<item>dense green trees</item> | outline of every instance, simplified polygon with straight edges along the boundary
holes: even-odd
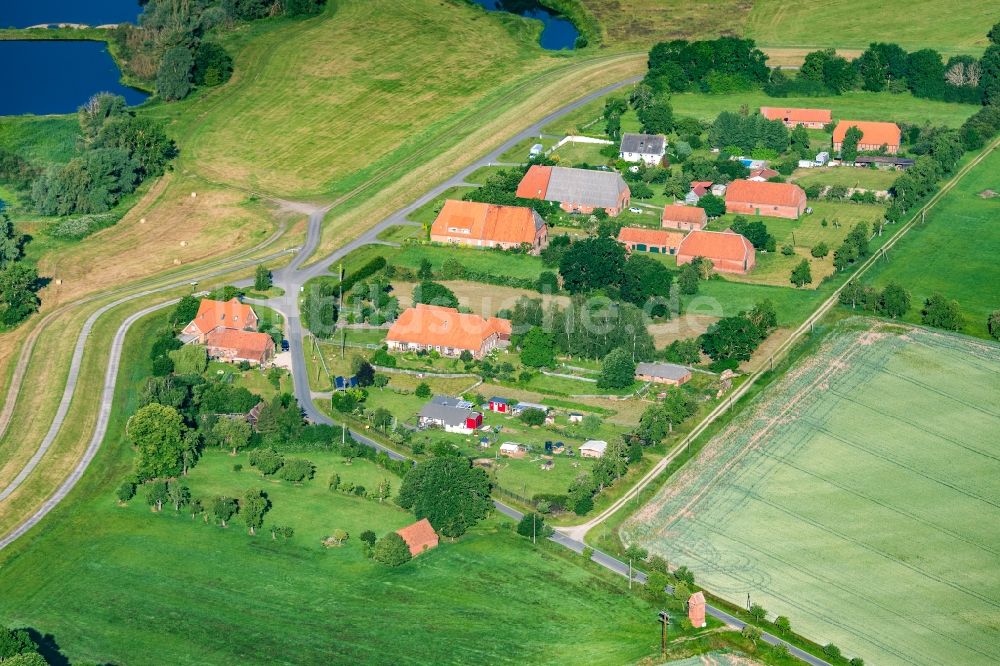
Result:
[[[126,435],[137,451],[136,472],[141,480],[176,476],[181,472],[184,447],[184,435],[187,429],[177,409],[154,403],[139,409],[127,422]]]
[[[552,367],[555,362],[555,344],[554,335],[537,326],[533,326],[521,340],[521,362],[528,367]]]
[[[760,220],[747,221],[749,220],[742,216],[737,216],[730,227],[733,232],[740,234],[749,240],[756,249],[771,252],[775,251],[776,243],[776,239],[768,231],[764,222]]]
[[[413,305],[425,304],[449,307],[458,307],[458,300],[454,293],[447,287],[439,283],[429,281],[420,282],[413,290]]]
[[[20,261],[12,261],[0,265],[0,326],[8,327],[16,325],[38,310],[40,301],[36,293],[40,287],[36,270]]]
[[[726,211],[725,200],[721,197],[708,192],[699,199],[697,206],[703,209],[707,217],[714,218],[724,215]]]
[[[925,300],[921,313],[921,322],[927,325],[950,330],[959,330],[962,326],[963,320],[958,302],[938,294],[934,294]]]
[[[195,85],[214,86],[227,82],[233,73],[233,60],[221,45],[211,42],[201,42],[195,49],[193,56],[192,80]]]
[[[488,514],[492,506],[490,498],[490,483],[484,470],[473,467],[468,459],[455,457],[436,457],[415,466],[405,476],[396,501],[404,509],[412,509],[418,519],[427,518],[436,531],[446,536],[458,537]]]
[[[673,113],[672,108],[668,102],[664,101],[656,101],[648,105],[638,108],[637,113],[638,118],[642,126],[642,132],[649,134],[669,134],[673,129]]]
[[[261,292],[266,291],[271,288],[272,284],[273,284],[271,272],[263,265],[258,265],[255,270],[254,289]]]
[[[83,134],[84,151],[66,164],[50,166],[32,185],[31,198],[38,213],[46,215],[67,215],[75,213],[103,213],[115,206],[122,197],[132,192],[146,178],[161,175],[167,163],[177,153],[174,144],[166,135],[161,124],[146,117],[136,116],[126,109],[122,98],[103,93],[91,99],[78,114]]]
[[[745,116],[739,113],[724,111],[718,115],[709,130],[708,138],[712,146],[719,148],[736,148],[740,153],[748,154],[760,146],[781,154],[789,147],[789,131],[780,120],[769,120],[757,113]]]
[[[623,300],[645,309],[650,315],[658,317],[669,315],[669,305],[668,300],[674,275],[660,261],[640,254],[633,254],[625,264],[620,290],[620,295]]]
[[[643,81],[655,94],[693,90],[716,92],[728,92],[763,84],[768,79],[769,71],[766,64],[766,56],[757,48],[752,40],[729,37],[723,37],[713,40],[688,42],[683,39],[658,43],[650,50],[648,62],[649,69]]]
[[[395,567],[404,564],[410,560],[412,556],[406,543],[400,535],[395,532],[390,532],[375,543],[372,556],[375,560],[387,566]]]
[[[605,237],[595,237],[572,243],[560,261],[559,270],[565,288],[573,294],[598,290],[613,285],[619,285],[622,280],[626,258],[626,252],[623,246],[613,239]]]
[[[248,489],[239,502],[239,513],[247,527],[250,535],[254,535],[261,526],[263,522],[263,517],[271,507],[271,503],[266,494],[261,489]]]
[[[841,147],[841,158],[845,161],[852,162],[857,158],[859,151],[858,146],[863,134],[860,129],[855,126],[850,126],[846,132]]]
[[[622,389],[631,386],[635,379],[636,364],[630,351],[623,348],[617,348],[607,354],[602,361],[600,374],[597,383],[597,387],[603,389]]]
[[[160,63],[156,80],[156,91],[161,98],[167,101],[174,101],[185,98],[191,90],[192,80],[192,70],[194,66],[194,59],[190,50],[184,46],[176,46],[166,51]]]
[[[0,662],[11,660],[19,655],[26,655],[35,654],[38,647],[26,629],[9,629],[0,625]],[[46,664],[43,659],[42,664]]]
[[[790,280],[797,288],[812,283],[812,278],[810,265],[808,259],[801,259],[803,260],[792,269],[790,276]]]
[[[742,312],[737,315],[721,319],[710,327],[701,337],[702,351],[716,362],[732,364],[748,360],[759,345],[778,324],[772,302],[764,300],[748,312]]]

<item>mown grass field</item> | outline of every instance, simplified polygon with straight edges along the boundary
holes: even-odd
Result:
[[[964,317],[963,332],[980,337],[989,337],[985,322],[990,313],[1000,307],[997,286],[1000,282],[1000,269],[997,262],[997,249],[1000,245],[1000,197],[984,198],[981,194],[986,190],[1000,191],[1000,151],[994,151],[958,183],[938,204],[927,217],[925,223],[916,225],[889,253],[889,262],[881,262],[865,275],[865,281],[880,286],[894,280],[910,290],[914,306],[907,316],[907,320],[917,322],[925,298],[937,293],[958,301]]]
[[[699,580],[715,593],[742,604],[748,592],[773,615],[787,615],[796,629],[820,643],[831,642],[871,663],[988,664],[1000,660],[1000,585],[995,575],[1000,559],[1000,454],[994,434],[1000,426],[1000,349],[995,345],[953,335],[851,318],[836,328],[817,349],[756,398],[688,465],[624,526],[623,535],[692,568]]]
[[[901,172],[895,170],[841,167],[820,167],[796,170],[788,180],[804,187],[811,185],[829,186],[830,187],[839,185],[850,188],[859,188],[875,190],[888,190],[899,176]]]
[[[234,184],[290,195],[341,194],[409,156],[429,142],[440,142],[446,121],[473,108],[497,88],[561,62],[533,44],[522,22],[484,16],[460,3],[443,3],[421,0],[403,5],[388,1],[362,2],[350,0],[331,4],[323,16],[259,35],[236,64],[256,66],[253,81],[241,80],[231,87],[224,103],[211,108],[205,117],[180,119],[182,123],[196,123],[189,157],[201,172]],[[378,30],[364,29],[377,16]]]
[[[670,102],[676,116],[687,116],[711,123],[721,111],[737,112],[744,103],[753,112],[763,106],[779,106],[821,108],[831,108],[834,119],[889,121],[957,127],[977,110],[976,106],[914,98],[910,93],[895,94],[852,91],[835,97],[781,98],[770,97],[759,90],[725,94],[685,93],[671,95]],[[555,134],[575,133],[588,124],[585,134],[598,136],[603,134],[604,126],[600,119],[605,99],[600,99],[583,106],[546,127],[544,131]],[[638,131],[639,122],[631,110],[622,117],[623,131]]]
[[[862,49],[874,41],[888,41],[897,43],[907,49],[934,48],[948,54],[980,54],[988,44],[984,33],[1000,18],[1000,12],[995,5],[974,0],[962,0],[944,7],[934,0],[885,0],[876,4],[858,0],[842,0],[826,3],[809,2],[785,3],[778,0],[754,0],[742,33],[767,46],[851,47]]]
[[[128,335],[109,439],[68,501],[27,538],[0,553],[0,624],[31,627],[53,636],[63,654],[72,660],[138,664],[185,663],[240,664],[273,660],[277,654],[297,663],[328,661],[435,663],[464,661],[554,663],[578,662],[615,664],[639,659],[657,650],[657,633],[650,630],[653,608],[627,593],[624,582],[585,569],[555,550],[532,548],[527,541],[512,534],[502,519],[491,520],[457,543],[447,543],[405,567],[389,571],[364,558],[355,531],[369,526],[381,533],[412,520],[398,509],[325,491],[323,475],[301,486],[263,481],[252,469],[232,472],[232,464],[242,459],[210,451],[188,479],[196,495],[264,486],[275,504],[267,519],[299,526],[291,541],[272,541],[267,532],[250,538],[237,522],[225,530],[167,510],[158,515],[148,511],[138,497],[126,508],[118,507],[112,491],[131,466],[132,452],[122,441],[124,419],[136,406],[138,387],[149,373],[145,341],[163,320],[160,316],[142,320]],[[324,474],[335,471],[347,479],[372,483],[384,473],[364,462],[346,466],[340,460],[309,453]],[[326,550],[316,537],[338,526],[354,531],[346,547]],[[431,627],[438,639],[425,640]]]

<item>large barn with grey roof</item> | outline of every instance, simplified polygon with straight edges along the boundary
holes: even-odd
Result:
[[[529,168],[515,192],[518,197],[529,199],[538,199],[557,202],[564,211],[589,214],[598,208],[604,208],[609,215],[616,216],[630,203],[630,189],[618,172],[534,165]]]

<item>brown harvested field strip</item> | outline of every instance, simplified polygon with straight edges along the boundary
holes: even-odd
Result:
[[[716,0],[710,3],[681,0],[583,0],[583,3],[601,24],[606,42],[610,45],[626,45],[648,48],[660,40],[713,38],[721,34],[737,35],[741,33],[746,18],[752,7],[752,0]]]
[[[512,308],[520,297],[541,298],[545,307],[553,301],[564,308],[569,302],[569,297],[562,296],[543,295],[534,291],[467,281],[439,281],[454,292],[461,306],[470,308],[473,313],[483,316],[494,316],[498,310]],[[394,295],[398,297],[401,307],[412,306],[412,295],[415,283],[393,282]]]
[[[706,331],[710,325],[718,321],[719,317],[691,314],[682,314],[667,322],[651,324],[649,329],[657,348],[662,348],[677,340],[680,340],[697,337]]]

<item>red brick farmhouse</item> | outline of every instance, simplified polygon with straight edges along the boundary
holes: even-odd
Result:
[[[805,210],[807,202],[805,193],[801,187],[787,183],[759,182],[744,180],[735,180],[727,188],[725,199],[727,213],[768,216],[792,219],[798,219]]]
[[[799,125],[812,129],[821,129],[832,122],[832,112],[828,109],[796,108],[760,107],[760,114],[770,120],[781,120],[787,127],[792,128]]]
[[[661,219],[661,226],[664,228],[672,228],[687,231],[704,228],[707,223],[707,216],[704,209],[699,207],[679,204],[665,206]]]
[[[533,165],[528,170],[516,190],[516,196],[527,199],[538,199],[560,203],[561,208],[567,212],[589,214],[598,208],[603,208],[610,216],[617,216],[630,202],[630,190],[618,172],[604,171],[549,166]]]
[[[835,151],[839,153],[842,149],[842,145],[847,131],[850,127],[856,127],[863,133],[858,145],[858,150],[863,152],[884,150],[887,154],[896,154],[899,150],[901,139],[901,129],[894,123],[886,122],[856,121],[840,120],[833,132],[833,146]]]
[[[675,255],[685,235],[683,232],[635,227],[624,227],[620,230],[617,240],[624,245],[629,252],[636,251]]]
[[[447,200],[431,227],[430,238],[434,242],[451,243],[475,247],[510,249],[530,245],[532,254],[536,254],[548,244],[548,230],[544,221],[532,208],[452,200]]]
[[[744,236],[729,231],[721,232],[698,230],[687,235],[680,245],[677,256],[677,266],[688,264],[697,257],[703,257],[711,261],[715,270],[719,272],[745,274],[755,267],[755,248]]]

